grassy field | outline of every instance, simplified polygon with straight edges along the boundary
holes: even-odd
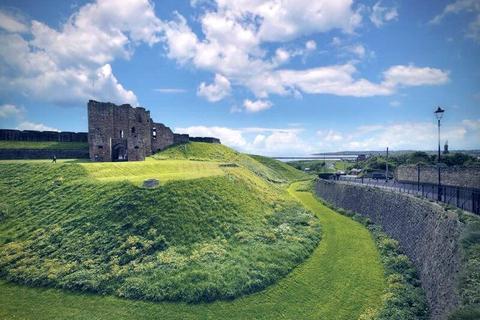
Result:
[[[230,301],[221,301],[205,304],[191,304],[162,302],[158,303],[124,300],[113,297],[70,293],[56,289],[32,288],[0,281],[0,318],[7,319],[159,319],[253,319],[356,319],[360,316],[369,314],[381,305],[381,296],[385,286],[383,270],[377,250],[370,234],[362,225],[329,209],[316,200],[310,192],[300,191],[299,184],[294,184],[289,189],[289,193],[318,216],[322,224],[322,240],[309,259],[275,284],[260,292]]]
[[[154,159],[171,160],[216,161],[224,163],[226,165],[230,164],[237,165],[244,168],[267,181],[275,183],[289,183],[290,181],[308,178],[308,176],[302,172],[291,168],[275,160],[259,156],[251,156],[243,154],[225,146],[217,144],[201,143],[190,143],[188,144],[175,146],[153,156]]]
[[[178,180],[195,179],[212,176],[218,176],[225,175],[227,170],[221,169],[219,162],[205,161],[175,160],[164,160],[160,161],[149,158],[146,161],[132,162],[100,163],[86,162],[80,165],[87,170],[88,176],[98,181],[107,182],[111,182],[127,180],[139,185],[146,179],[153,178],[157,179],[162,183],[167,181]]]
[[[45,141],[38,142],[34,141],[8,141],[0,140],[0,149],[50,149],[54,150],[67,149],[88,149],[88,143],[78,142],[67,142]]]
[[[280,279],[310,255],[320,240],[319,222],[316,218],[288,196],[283,184],[288,182],[280,170],[276,171],[246,155],[241,155],[222,145],[209,145],[209,151],[234,155],[227,158],[214,155],[200,159],[203,144],[191,143],[190,155],[198,160],[170,159],[165,156],[143,162],[119,163],[60,162],[56,164],[38,161],[7,161],[0,163],[0,192],[3,201],[0,205],[0,274],[8,280],[36,286],[52,286],[71,290],[115,295],[135,299],[197,302],[232,298],[258,291]],[[164,184],[154,189],[138,188],[143,178],[160,178]],[[169,149],[173,153],[181,147]]]

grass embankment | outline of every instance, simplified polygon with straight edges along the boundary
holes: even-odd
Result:
[[[299,185],[294,183],[288,191],[319,217],[322,224],[322,240],[309,259],[295,269],[288,275],[264,291],[230,301],[219,301],[207,304],[166,303],[166,302],[154,303],[124,300],[113,297],[75,294],[55,289],[30,288],[0,281],[0,318],[37,319],[67,318],[72,319],[159,319],[227,319],[340,319],[351,320],[367,314],[381,305],[381,296],[385,286],[380,258],[370,234],[362,225],[325,207],[310,192],[298,191]]]
[[[46,141],[8,141],[0,140],[0,149],[40,149],[59,150],[63,150],[67,149],[76,150],[78,149],[83,150],[88,150],[88,143],[84,142],[68,142]]]
[[[174,180],[183,180],[194,179],[212,176],[221,176],[226,174],[226,170],[223,170],[221,166],[218,162],[206,161],[172,160],[167,160],[159,161],[148,158],[145,161],[131,162],[99,163],[87,162],[81,164],[86,170],[89,176],[98,181],[107,182],[116,182],[126,180],[140,185],[145,179],[156,178],[162,183]]]
[[[244,168],[267,181],[275,183],[288,183],[294,180],[301,180],[309,177],[302,172],[291,168],[275,160],[259,156],[251,156],[243,154],[225,146],[217,144],[201,143],[190,143],[188,144],[175,146],[153,156],[153,158],[161,160],[169,159],[172,160],[214,161],[222,162],[223,167],[233,166],[237,165]]]
[[[198,302],[232,298],[260,290],[277,281],[310,255],[318,243],[320,235],[318,220],[290,198],[287,193],[277,182],[288,182],[281,174],[253,159],[220,145],[209,145],[209,151],[236,155],[228,158],[230,166],[222,166],[227,158],[211,156],[204,161],[174,160],[153,160],[135,163],[86,163],[4,162],[0,163],[0,192],[3,201],[0,205],[0,275],[9,280],[30,285],[59,287],[72,290],[115,295],[136,299]],[[139,188],[135,185],[145,177],[158,177],[169,182],[156,189]],[[195,149],[190,154],[198,158],[203,144],[192,143],[185,147]],[[167,151],[172,153],[184,146],[178,146]],[[194,179],[206,175],[210,177]]]

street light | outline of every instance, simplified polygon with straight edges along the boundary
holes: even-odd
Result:
[[[438,123],[438,153],[437,158],[438,178],[438,185],[437,190],[438,188],[437,199],[439,201],[441,201],[442,196],[441,183],[440,160],[441,155],[440,136],[440,122],[442,118],[445,111],[440,107],[439,106],[435,112],[434,110],[434,113],[437,119]]]

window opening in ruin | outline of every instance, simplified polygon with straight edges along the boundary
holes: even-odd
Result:
[[[133,148],[138,149],[139,149],[139,146],[136,146]]]
[[[131,131],[132,134],[135,133],[135,127],[133,127],[132,126]]]
[[[124,138],[124,131],[122,130],[120,130],[120,137],[123,138]]]
[[[152,135],[153,139],[156,139],[157,133],[156,128],[153,128],[152,131]]]
[[[103,146],[102,145],[98,145],[98,149],[103,149]]]

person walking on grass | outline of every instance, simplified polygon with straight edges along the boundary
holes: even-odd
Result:
[[[56,163],[56,155],[53,155],[52,162],[52,163]]]

